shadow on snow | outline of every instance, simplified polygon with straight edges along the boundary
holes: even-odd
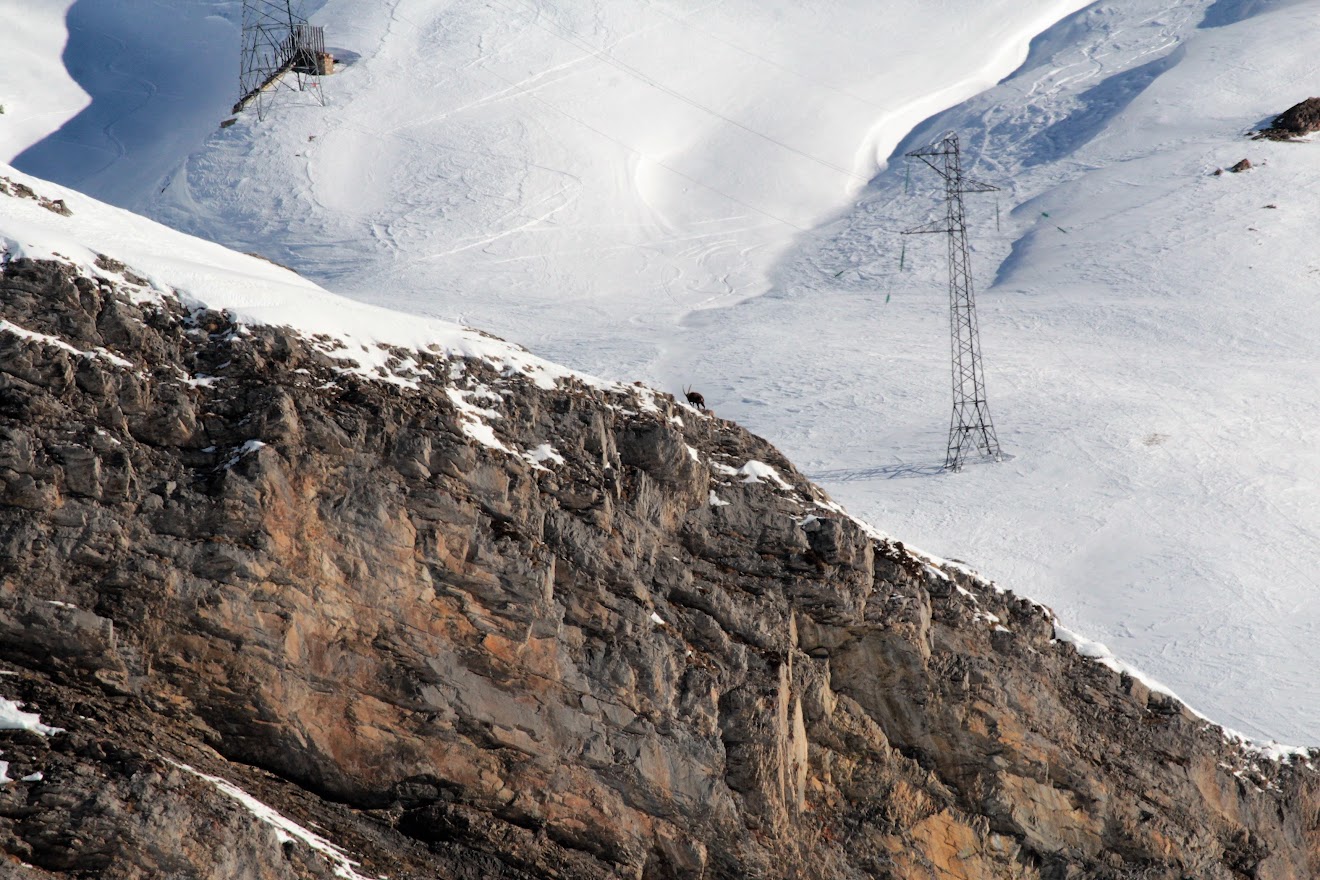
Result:
[[[90,103],[56,131],[23,152],[11,163],[18,169],[122,206],[142,199],[176,163],[198,146],[226,113],[237,89],[238,43],[235,3],[165,5],[149,0],[125,0],[111,4],[90,0],[77,0],[65,15],[68,38],[62,58],[69,75],[90,98]]]

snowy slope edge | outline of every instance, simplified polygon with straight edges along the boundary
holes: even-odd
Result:
[[[340,297],[283,267],[191,236],[0,164],[0,193],[12,196],[0,201],[0,262],[15,259],[57,259],[74,264],[89,277],[131,284],[146,299],[175,294],[189,308],[208,308],[228,313],[239,324],[288,327],[310,339],[319,339],[326,354],[350,362],[360,376],[413,385],[417,375],[400,358],[400,349],[483,359],[502,369],[520,372],[544,389],[570,377],[592,387],[625,392],[625,388],[535,357],[519,346],[450,322],[404,314]],[[57,199],[68,208],[68,216],[42,206]],[[121,266],[132,267],[133,279],[123,276]],[[25,189],[37,197],[17,195]]]

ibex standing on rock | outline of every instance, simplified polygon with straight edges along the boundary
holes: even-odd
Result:
[[[693,390],[689,387],[685,387],[684,392],[687,402],[691,405],[702,411],[706,411],[706,407],[703,395]]]

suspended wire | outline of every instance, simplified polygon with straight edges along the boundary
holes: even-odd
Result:
[[[655,80],[640,70],[613,56],[607,48],[597,48],[568,28],[551,21],[554,31],[542,24],[540,10],[515,0],[522,10],[516,9],[499,0],[488,1],[510,12],[531,12],[535,17],[530,24],[561,41],[632,76],[637,80],[754,136],[814,163],[854,180],[869,184],[869,179],[824,159],[813,155],[748,126]],[[650,156],[635,147],[531,92],[528,87],[513,81],[486,67],[479,68],[520,93],[637,156],[651,162],[683,179],[757,214],[801,232],[810,231],[804,227],[752,204]],[[679,24],[687,26],[735,49],[810,82],[808,78],[786,67],[707,32],[652,6],[655,11]],[[912,194],[910,157],[905,157],[904,194]],[[865,99],[831,87],[812,82],[818,86],[868,104]],[[900,253],[900,271],[905,271],[907,245],[904,240]],[[996,202],[996,229],[1000,229],[999,206]]]
[[[567,118],[635,155],[669,171],[677,176],[762,216],[801,232],[808,232],[809,229],[749,203],[690,175],[662,161],[648,156],[640,150],[553,104],[514,82],[487,68],[482,68],[483,72],[488,73],[511,87],[517,89],[516,93],[524,95]]]
[[[638,69],[616,58],[603,48],[597,48],[567,28],[552,22],[558,33],[544,26],[538,18],[531,21],[532,25],[580,50],[613,66],[655,89],[671,96],[754,136],[814,163],[854,180],[864,183],[869,182],[869,178],[804,151],[731,118],[708,106],[657,81]],[[513,12],[519,11],[498,0],[490,0],[493,4]],[[523,10],[540,14],[534,7],[529,7],[517,0],[512,1],[518,3]]]
[[[701,10],[699,9],[682,17],[673,15],[649,0],[642,0],[652,11],[684,27],[703,35],[740,53],[783,71],[817,88],[832,92],[855,101],[873,109],[888,112],[891,108],[878,104],[844,89],[838,88],[822,82],[765,56],[749,50],[710,31],[692,24],[688,19]]]
[[[638,157],[650,162],[691,183],[761,216],[800,232],[810,232],[809,228],[800,225],[759,207],[688,174],[660,160],[655,159],[620,139],[601,130],[530,91],[531,84],[525,85],[513,81],[483,66],[481,72],[488,73],[512,89],[516,95],[524,95],[633,154]],[[519,157],[487,153],[453,145],[439,145],[423,140],[402,135],[395,130],[384,131],[364,129],[345,123],[344,127],[378,139],[391,138],[426,147],[440,146],[444,149],[483,155],[489,155],[512,162],[520,161]]]

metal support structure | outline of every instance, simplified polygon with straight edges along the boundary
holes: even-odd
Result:
[[[304,0],[243,0],[240,66],[240,98],[233,108],[235,114],[255,101],[259,118],[264,118],[264,113],[276,90],[282,85],[301,91],[312,91],[320,103],[325,104],[319,77],[326,72],[322,59],[325,55],[323,27],[310,25],[302,12]],[[291,85],[286,78],[293,75],[294,81]]]
[[[1001,461],[1001,452],[987,403],[966,231],[965,211],[962,197],[964,193],[996,191],[996,187],[964,177],[961,168],[958,136],[951,132],[936,143],[905,155],[921,160],[944,179],[946,217],[907,231],[902,234],[947,234],[948,249],[952,364],[953,409],[945,465],[946,470],[960,471],[969,451],[975,450],[985,457]]]

